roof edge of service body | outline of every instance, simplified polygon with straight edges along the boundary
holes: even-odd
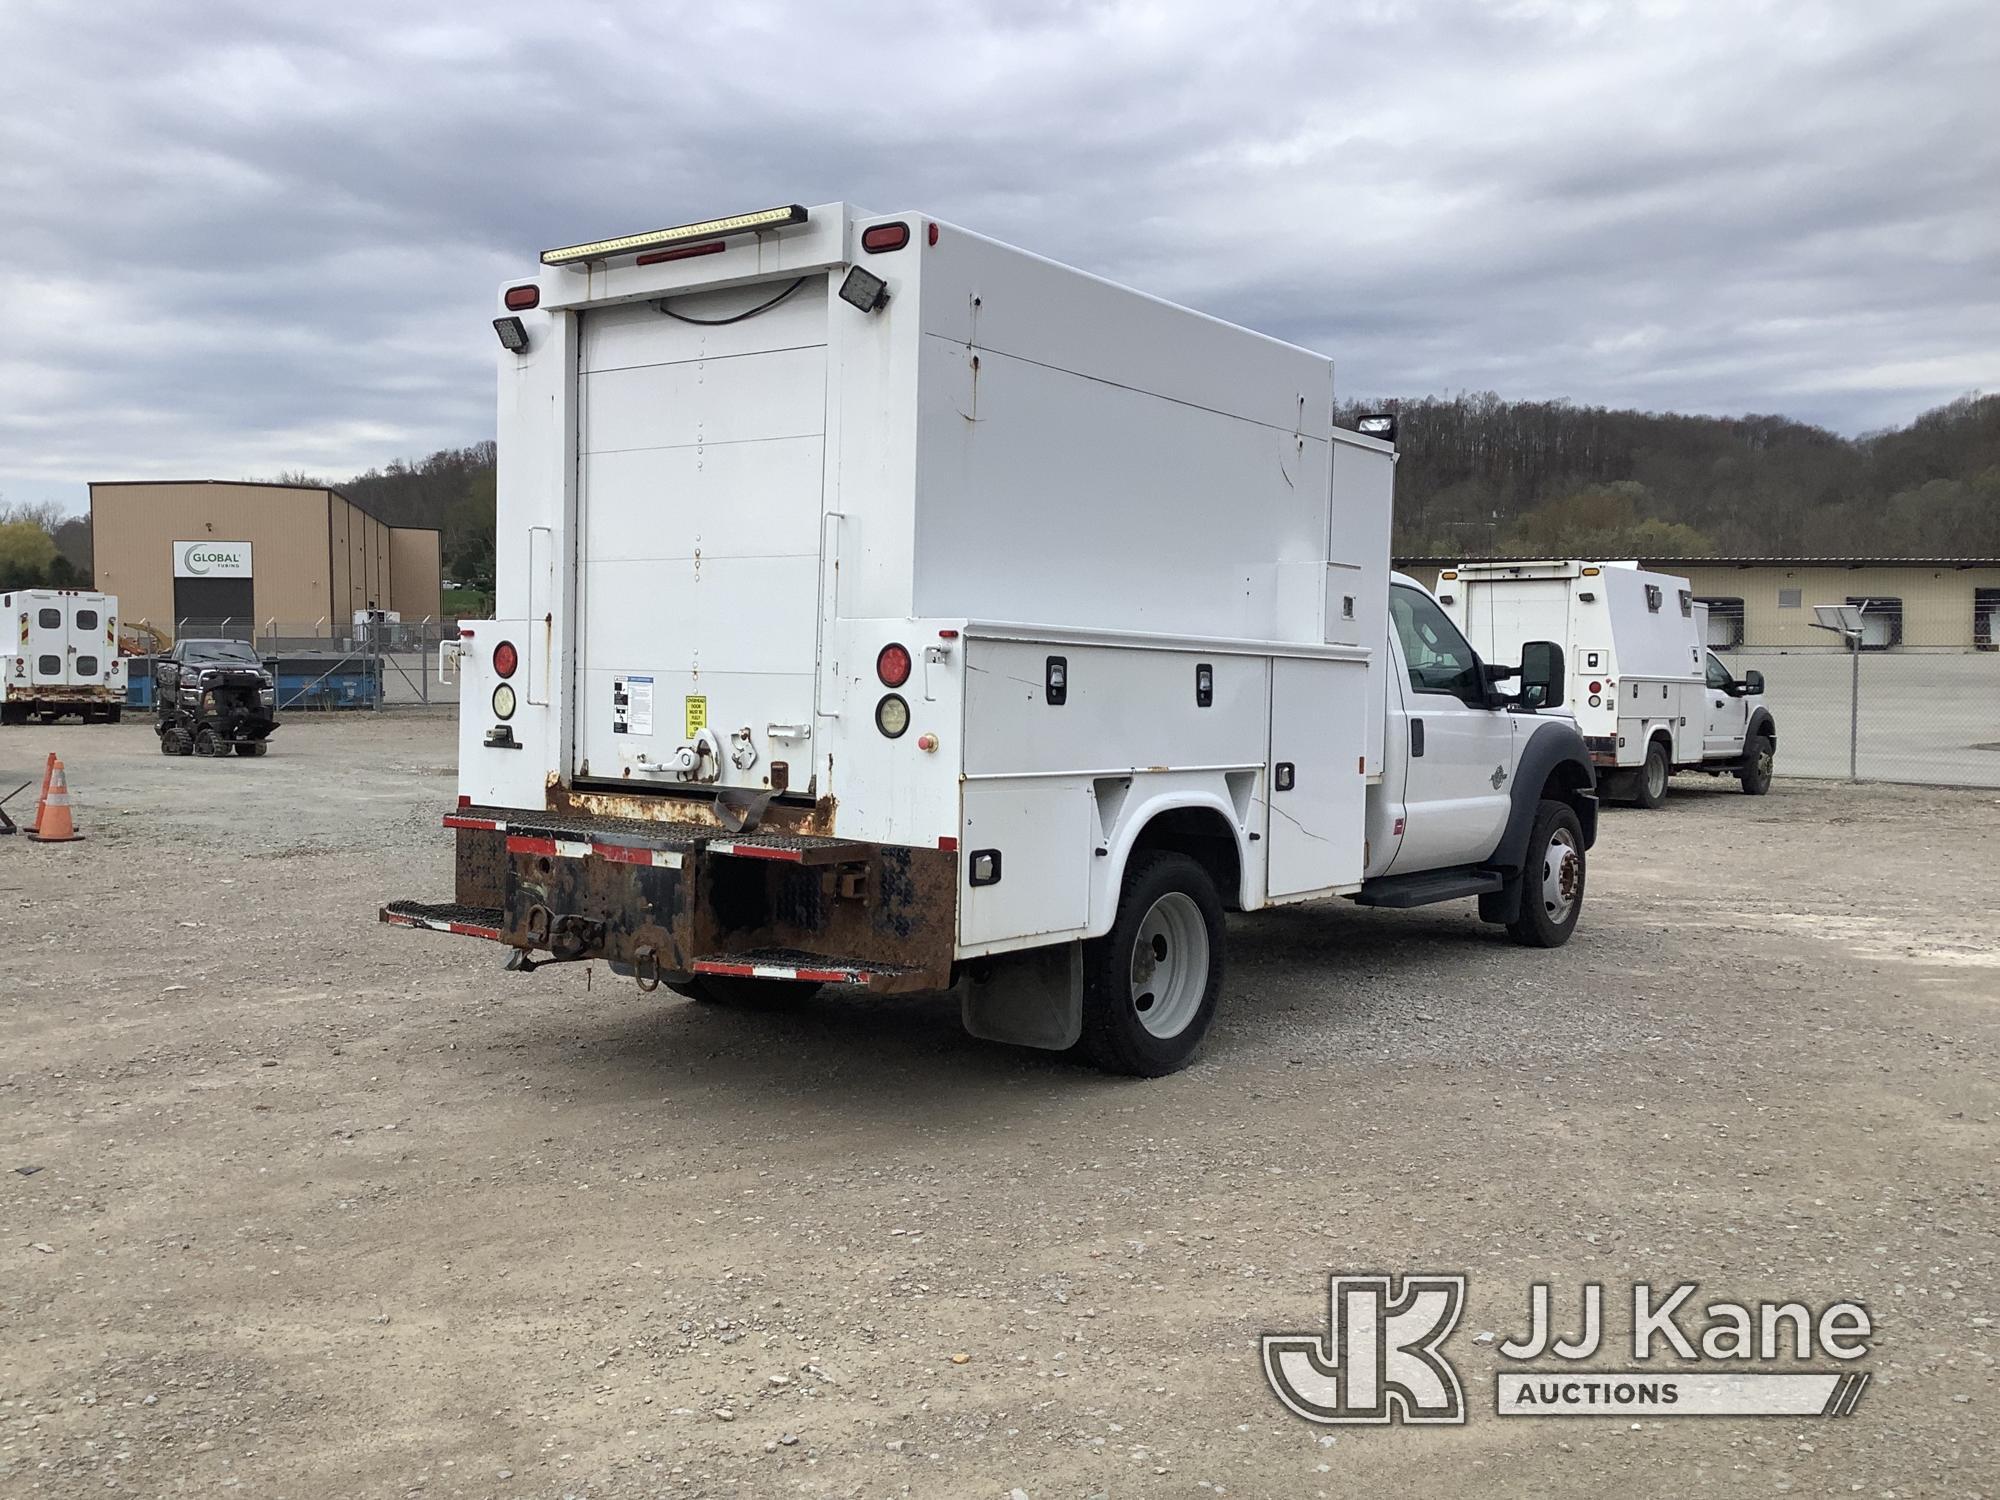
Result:
[[[547,251],[540,272],[498,289],[498,618],[461,625],[456,889],[450,901],[393,901],[382,919],[498,941],[517,971],[584,959],[712,1003],[771,1001],[842,983],[897,995],[953,990],[974,1035],[1080,1054],[1109,1071],[1156,1076],[1186,1065],[1211,1022],[1224,985],[1224,912],[1338,897],[1389,908],[1476,897],[1480,916],[1532,946],[1563,944],[1579,917],[1597,810],[1592,762],[1562,702],[1562,650],[1539,641],[1502,668],[1480,662],[1431,594],[1389,570],[1394,422],[1336,429],[1331,360],[916,213],[881,214],[792,205]]]

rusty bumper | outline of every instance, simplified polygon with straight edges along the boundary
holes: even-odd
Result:
[[[729,834],[712,825],[465,808],[444,818],[458,839],[456,899],[450,910],[397,902],[383,912],[383,920],[471,933],[560,960],[598,959],[670,980],[708,973],[863,984],[889,993],[945,989],[950,983],[956,922],[957,854],[952,850],[876,844],[784,832]]]

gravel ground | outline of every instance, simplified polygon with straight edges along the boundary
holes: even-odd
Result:
[[[0,761],[22,780],[51,747],[64,755],[87,842],[53,848],[0,839],[0,1489],[11,1495],[243,1493],[260,1496],[1187,1495],[1994,1494],[1996,1375],[2000,799],[1989,793],[1784,783],[1761,802],[1698,781],[1656,813],[1608,809],[1578,940],[1546,956],[1511,947],[1460,906],[1392,914],[1336,905],[1232,919],[1232,975],[1218,1028],[1194,1069],[1143,1084],[965,1038],[950,1003],[825,996],[793,1014],[727,1012],[637,992],[598,967],[507,976],[486,944],[375,926],[380,900],[449,890],[450,721],[389,715],[286,725],[264,761],[163,760],[145,724],[6,731]],[[1619,1301],[1636,1278],[1744,1299],[1862,1300],[1877,1320],[1868,1395],[1848,1420],[1497,1420],[1487,1330],[1521,1333],[1528,1282],[1553,1280],[1560,1309],[1596,1279]],[[1468,1312],[1449,1345],[1474,1413],[1464,1428],[1314,1429],[1281,1409],[1259,1373],[1258,1334],[1324,1328],[1329,1271],[1468,1271]]]

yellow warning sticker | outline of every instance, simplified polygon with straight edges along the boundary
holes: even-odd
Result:
[[[707,700],[705,695],[688,695],[685,699],[685,724],[684,737],[691,740],[697,736],[707,725]]]

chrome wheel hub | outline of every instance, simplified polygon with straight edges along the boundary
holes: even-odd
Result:
[[[1553,832],[1544,851],[1540,892],[1545,913],[1552,924],[1560,926],[1567,922],[1580,895],[1583,869],[1582,858],[1573,834],[1567,829],[1559,828]]]

